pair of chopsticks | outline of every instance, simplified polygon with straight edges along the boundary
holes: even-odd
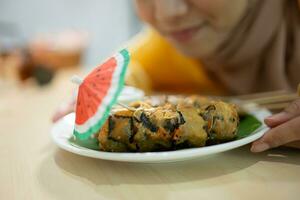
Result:
[[[253,103],[257,105],[268,109],[271,111],[280,111],[287,107],[291,102],[296,100],[300,98],[300,85],[299,83],[297,93],[293,93],[281,90],[279,91],[266,92],[262,93],[257,93],[246,95],[235,96],[219,98],[226,101],[230,101],[236,104],[239,108],[241,113],[243,112],[245,105],[249,104],[253,104]],[[129,110],[134,111],[137,109],[121,103],[119,102],[118,101],[118,105]],[[164,96],[167,102],[168,96]]]
[[[241,104],[254,103],[258,105],[266,108],[272,111],[279,111],[287,107],[291,102],[296,100],[300,98],[300,85],[299,83],[297,93],[293,93],[285,91],[276,91],[261,93],[252,94],[239,96],[234,97],[239,100]]]

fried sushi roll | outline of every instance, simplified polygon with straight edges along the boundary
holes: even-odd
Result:
[[[207,104],[211,101],[209,98],[197,95],[191,95],[193,96],[189,96],[185,98],[180,99],[178,103],[178,106],[191,106],[195,108],[199,108],[206,105]]]
[[[182,104],[177,106],[177,110],[181,115],[181,117],[184,122],[184,123],[180,125],[174,134],[173,139],[174,144],[176,149],[195,147],[200,147],[205,146],[208,137],[207,133],[205,129],[207,122],[200,116],[199,115],[197,111],[193,106],[189,105],[182,105]]]
[[[135,151],[136,149],[134,144],[133,143],[134,130],[133,121],[133,112],[125,109],[119,109],[121,110],[117,110],[111,115],[110,115],[108,119],[100,131],[98,139],[99,139],[99,142],[100,150],[112,152],[120,152]]]
[[[172,141],[173,135],[176,129],[184,122],[180,114],[170,105],[166,105],[166,106],[149,109],[138,109],[134,114],[135,119],[134,124],[136,128],[136,132],[134,137],[134,141],[136,145],[138,151],[142,152],[153,151],[157,151],[170,150],[172,147]]]
[[[212,102],[201,108],[198,115],[202,116],[205,121],[207,121],[207,125],[205,128],[211,141],[219,142],[231,140],[235,138],[237,134],[239,119],[238,114],[236,108],[232,104],[228,104],[220,101],[212,101]]]
[[[219,101],[212,101],[198,96],[188,97],[180,100],[177,105],[170,103],[166,103],[154,106],[150,103],[141,101],[132,103],[130,106],[136,109],[135,111],[122,108],[114,109],[112,113],[101,129],[98,135],[100,150],[112,152],[146,152],[161,151],[194,147],[201,147],[210,144],[218,143],[234,139],[236,137],[239,120],[237,111],[235,106]]]

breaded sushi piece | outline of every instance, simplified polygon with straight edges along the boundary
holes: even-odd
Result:
[[[134,137],[134,141],[136,145],[138,151],[142,152],[153,151],[157,151],[170,150],[172,147],[172,141],[173,135],[175,131],[183,122],[181,117],[179,113],[171,106],[163,106],[165,107],[160,107],[149,109],[138,109],[134,114],[134,125],[136,128],[136,133]]]
[[[134,130],[133,123],[133,112],[129,110],[125,109],[121,109],[116,111],[111,115],[110,115],[108,119],[100,131],[98,136],[99,142],[100,150],[112,152],[122,152],[135,151],[136,149],[134,144],[133,143]]]
[[[231,140],[235,138],[237,134],[239,119],[237,111],[234,105],[222,102],[223,101],[213,101],[208,104],[200,109],[199,113],[200,117],[201,115],[206,122],[207,120],[207,127],[205,127],[206,130],[208,134],[210,140],[221,141]]]
[[[196,147],[200,147],[205,146],[208,136],[207,131],[206,133],[205,127],[207,122],[200,116],[199,115],[196,109],[191,106],[183,105],[179,105],[177,109],[178,109],[178,111],[181,115],[181,117],[184,122],[176,129],[173,137],[173,141],[176,149],[187,148]]]
[[[193,96],[189,96],[180,100],[178,104],[189,106],[191,106],[195,108],[199,108],[206,105],[207,104],[211,101],[209,98],[198,95],[191,95]]]

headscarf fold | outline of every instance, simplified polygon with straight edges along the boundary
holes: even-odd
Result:
[[[218,79],[230,93],[239,94],[277,90],[295,90],[300,80],[300,8],[297,0],[248,0],[252,3],[244,16],[236,27],[215,53],[209,58],[202,60],[207,70],[213,77]]]

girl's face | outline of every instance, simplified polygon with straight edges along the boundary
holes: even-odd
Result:
[[[205,57],[211,55],[220,45],[226,38],[226,37],[239,21],[246,11],[249,0],[135,0],[137,11],[140,18],[151,25],[181,51],[186,54],[193,57]]]

